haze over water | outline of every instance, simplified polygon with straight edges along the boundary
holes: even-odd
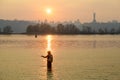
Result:
[[[120,78],[120,36],[118,35],[67,35],[39,35],[36,39],[34,36],[24,35],[0,35],[0,80],[119,80]],[[54,57],[52,72],[48,72],[46,66],[46,59],[41,58],[41,55],[46,55],[47,50],[51,50],[52,53]]]

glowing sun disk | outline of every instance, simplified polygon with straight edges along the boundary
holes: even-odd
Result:
[[[52,12],[53,11],[49,8],[47,8],[46,11],[47,14],[51,14]]]

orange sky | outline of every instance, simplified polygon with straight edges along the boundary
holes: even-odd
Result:
[[[92,16],[93,12],[96,12],[97,16],[96,15],[97,21],[107,21],[116,20],[120,21],[120,8],[119,3],[120,5],[120,0],[0,0],[0,19],[9,19],[32,20],[42,20],[47,19],[53,21],[51,20],[58,21],[63,21],[67,20],[67,21],[71,20],[75,20],[78,19],[82,22],[88,22],[92,21]],[[47,15],[45,11],[46,8],[50,8],[48,7],[52,8],[52,13],[51,15]]]

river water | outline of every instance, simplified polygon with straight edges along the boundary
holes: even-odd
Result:
[[[32,35],[0,35],[0,80],[119,80],[120,78],[120,35],[40,35],[36,38]],[[41,55],[48,55],[46,54],[49,49],[52,53],[54,57],[52,68],[52,71],[47,71],[46,64],[46,59],[42,58]]]

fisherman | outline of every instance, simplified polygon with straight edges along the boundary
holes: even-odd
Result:
[[[51,51],[46,52],[48,53],[47,56],[42,56],[40,57],[47,58],[47,69],[50,70],[52,69],[53,55],[52,56]]]

